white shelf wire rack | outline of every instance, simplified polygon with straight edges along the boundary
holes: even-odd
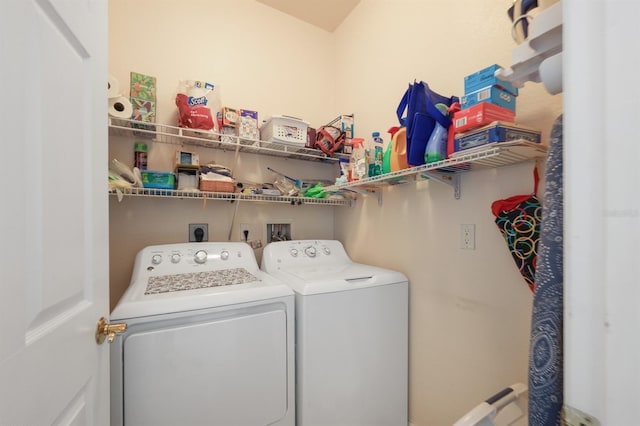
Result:
[[[109,131],[112,136],[124,136],[150,139],[156,142],[179,145],[198,146],[228,151],[259,154],[289,158],[300,160],[333,163],[338,163],[340,156],[349,157],[341,154],[331,157],[326,156],[322,151],[288,144],[251,139],[247,139],[231,135],[224,135],[210,131],[202,131],[161,124],[151,124],[122,118],[109,117]]]
[[[381,195],[380,191],[382,187],[416,181],[423,178],[430,178],[453,186],[456,199],[460,198],[460,181],[459,177],[461,173],[487,168],[497,168],[546,157],[547,147],[543,145],[531,143],[523,140],[495,143],[467,151],[460,152],[454,157],[444,160],[373,177],[368,177],[360,180],[327,187],[327,191],[335,191],[348,190],[364,194],[376,193],[381,205]]]
[[[314,205],[337,206],[349,206],[351,202],[349,199],[337,198],[329,196],[326,198],[317,198],[293,196],[283,196],[256,194],[248,194],[224,192],[213,192],[146,188],[128,188],[118,190],[112,189],[109,191],[110,195],[121,197],[148,197],[182,199],[192,199],[224,201],[242,201],[259,202],[278,203],[294,205]]]

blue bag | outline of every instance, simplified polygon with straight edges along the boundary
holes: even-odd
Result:
[[[408,163],[412,166],[417,166],[425,164],[425,152],[427,143],[435,127],[437,122],[447,129],[451,123],[451,119],[438,110],[435,105],[439,103],[449,106],[454,102],[459,102],[458,97],[454,96],[447,98],[431,90],[426,82],[414,82],[409,87],[403,96],[397,108],[397,116],[401,125],[406,127],[407,137],[407,155]],[[406,117],[403,116],[406,109]]]

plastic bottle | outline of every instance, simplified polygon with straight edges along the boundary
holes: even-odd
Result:
[[[136,142],[134,146],[134,167],[136,167],[140,170],[147,170],[147,145],[142,142]]]
[[[351,162],[350,166],[351,174],[351,181],[356,181],[361,179],[367,176],[366,159],[365,154],[364,143],[364,139],[359,138],[352,139],[353,152],[351,156]]]
[[[377,176],[382,174],[383,170],[383,143],[384,143],[383,139],[378,131],[372,133],[372,136],[374,144],[373,152],[374,160],[374,172],[373,176]]]
[[[447,145],[448,129],[444,127],[438,122],[436,120],[436,124],[428,141],[425,150],[425,163],[430,163],[440,161],[446,159],[447,155]],[[440,103],[435,105],[445,117],[448,117],[448,107],[445,105]]]

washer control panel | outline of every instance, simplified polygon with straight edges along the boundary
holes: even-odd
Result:
[[[296,240],[292,241],[272,242],[264,248],[262,261],[263,269],[269,265],[294,265],[302,267],[314,265],[333,265],[347,262],[351,262],[346,253],[343,246],[339,241],[331,240]]]

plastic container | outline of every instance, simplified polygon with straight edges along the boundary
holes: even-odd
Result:
[[[370,157],[368,171],[368,176],[371,177],[377,176],[382,174],[383,154],[383,140],[380,136],[380,133],[376,131],[372,133],[372,137],[373,145],[370,151]]]
[[[425,163],[431,163],[443,160],[447,158],[448,129],[444,127],[437,121],[434,129],[427,143],[425,150]],[[443,104],[436,104],[436,107],[446,116],[448,116],[448,107]]]
[[[393,134],[392,143],[392,150],[390,160],[391,170],[392,172],[402,170],[410,167],[408,163],[407,154],[406,127],[402,127],[397,131]]]
[[[136,142],[134,146],[134,167],[136,167],[140,170],[147,170],[147,145],[142,142]]]
[[[307,133],[308,123],[298,118],[282,115],[268,118],[260,130],[262,140],[269,142],[274,142],[303,147],[307,144]]]

